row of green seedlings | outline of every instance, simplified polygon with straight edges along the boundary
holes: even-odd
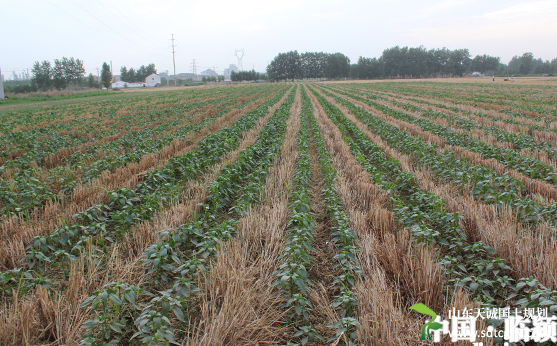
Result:
[[[93,140],[97,140],[110,135],[117,134],[109,127],[90,140],[78,133],[93,128],[99,123],[113,118],[126,129],[126,124],[140,120],[139,126],[151,123],[157,120],[170,118],[177,115],[161,111],[156,111],[156,120],[152,112],[141,115],[136,113],[119,116],[114,114],[125,105],[119,102],[119,107],[114,109],[112,116],[108,117],[88,117],[67,122],[58,123],[17,131],[11,131],[5,130],[4,135],[0,137],[2,141],[0,145],[3,149],[0,153],[0,157],[6,157],[17,156],[3,164],[4,168],[18,169],[30,168],[29,163],[34,160],[40,167],[45,157],[64,148],[73,147]],[[203,107],[203,102],[190,102],[184,112]],[[66,113],[68,107],[52,110],[65,115],[66,119],[70,117]],[[39,119],[27,119],[27,125],[35,124]],[[21,156],[13,153],[14,152],[22,152]],[[71,132],[67,134],[59,134],[59,132]],[[22,115],[14,117],[19,119]],[[190,96],[186,99],[194,98]]]
[[[40,181],[34,177],[39,173],[34,169],[27,169],[16,173],[12,182],[4,181],[0,183],[0,217],[15,214],[25,217],[36,207],[42,207],[47,200],[70,194],[74,187],[79,183],[83,184],[107,171],[113,172],[119,167],[131,162],[139,162],[143,156],[160,149],[177,138],[183,138],[187,135],[197,132],[225,113],[229,106],[234,105],[236,100],[232,99],[217,108],[219,112],[213,116],[205,118],[200,122],[183,126],[176,131],[162,138],[150,139],[174,125],[175,122],[184,122],[180,119],[161,125],[155,128],[150,128],[127,134],[118,140],[103,145],[91,147],[86,153],[78,152],[69,156],[72,167],[57,167],[51,170],[51,176],[50,181]],[[105,156],[86,167],[80,166],[80,161],[87,156],[95,155],[99,151],[115,152],[114,154]],[[54,184],[61,185],[58,194],[54,194],[48,186]],[[125,153],[121,153],[122,149],[126,149]],[[83,172],[81,177],[79,172]]]
[[[311,130],[324,182],[323,195],[328,218],[331,222],[332,235],[335,246],[335,262],[336,275],[333,281],[333,290],[339,293],[334,298],[333,304],[341,316],[340,320],[328,326],[336,330],[336,335],[329,342],[342,342],[346,345],[356,345],[358,322],[356,317],[358,306],[358,298],[354,289],[356,281],[363,275],[358,263],[357,257],[359,250],[355,244],[357,237],[355,233],[349,226],[349,218],[335,188],[337,174],[330,156],[327,150],[315,118],[312,112],[309,118]],[[302,94],[303,102],[309,104],[311,110],[311,102],[305,89]]]
[[[436,135],[445,140],[448,145],[459,146],[473,152],[479,153],[484,159],[495,159],[501,162],[509,169],[514,169],[523,174],[531,178],[545,181],[551,184],[557,185],[557,175],[551,167],[532,157],[520,155],[517,151],[490,145],[483,142],[466,133],[459,134],[446,126],[437,124],[432,121],[425,119],[416,117],[404,112],[398,111],[386,106],[373,101],[372,98],[377,98],[374,94],[365,98],[349,93],[338,91],[338,92],[351,98],[362,102],[392,117],[409,123],[418,125],[421,129],[428,131]]]
[[[199,205],[195,220],[182,225],[174,229],[162,231],[160,241],[147,248],[143,256],[150,278],[150,283],[145,287],[123,283],[113,282],[93,294],[83,303],[81,307],[89,307],[96,316],[85,323],[86,332],[83,336],[82,345],[94,345],[117,344],[135,339],[141,344],[177,344],[177,333],[186,334],[190,331],[179,332],[175,327],[177,323],[187,324],[195,311],[199,301],[203,300],[203,294],[197,285],[200,276],[205,276],[215,255],[227,240],[235,235],[236,218],[248,212],[246,207],[261,201],[266,178],[269,170],[275,161],[283,141],[294,96],[294,90],[278,109],[260,133],[256,142],[242,151],[238,159],[223,168],[216,179],[208,187],[209,193],[204,202]],[[111,299],[111,294],[115,294],[117,299]],[[158,293],[151,293],[153,288]]]
[[[53,129],[70,129],[78,125],[94,124],[99,118],[82,117],[84,113],[97,114],[101,116],[107,115],[113,118],[117,111],[139,99],[164,99],[167,103],[174,102],[195,100],[200,95],[211,95],[218,97],[220,93],[216,89],[210,90],[194,89],[180,93],[168,93],[163,95],[159,94],[152,96],[129,96],[123,99],[119,98],[112,99],[108,98],[100,101],[92,101],[63,105],[59,106],[53,105],[42,110],[33,109],[27,110],[20,110],[9,112],[2,112],[0,115],[0,132],[7,134],[14,132],[14,128],[40,125]],[[8,140],[0,140],[0,145],[11,142]],[[144,110],[145,104],[135,106],[139,109]],[[112,105],[110,112],[107,109],[109,105]],[[46,122],[51,124],[44,125]],[[67,123],[69,117],[71,120]]]
[[[523,126],[528,128],[527,132],[530,137],[532,136],[534,130],[541,131],[557,132],[557,128],[550,128],[550,126],[556,119],[552,119],[545,117],[517,116],[516,113],[501,109],[499,112],[505,113],[511,115],[513,118],[502,118],[478,111],[473,112],[457,107],[413,97],[407,95],[407,99],[413,102],[444,109],[454,112],[458,114],[468,115],[472,114],[479,117],[488,119],[495,122],[504,122],[508,124]],[[521,146],[528,147],[532,144],[529,138],[523,133],[508,133],[507,135],[501,134],[496,130],[492,133],[496,135],[499,140],[511,142],[515,148],[520,148]],[[524,119],[532,120],[538,123],[544,122],[544,125],[532,124],[529,122],[525,122]],[[385,95],[397,98],[396,94],[384,92]],[[543,142],[538,145],[546,145],[547,142]],[[486,127],[490,131],[493,127]],[[350,89],[356,91],[358,89]]]
[[[196,123],[188,123],[175,129],[172,133],[163,137],[159,137],[161,132],[169,130],[182,123],[191,121],[192,113],[184,115],[183,119],[178,119],[179,123],[168,122],[156,128],[150,128],[145,131],[129,133],[118,140],[110,142],[106,144],[88,148],[86,152],[79,152],[75,153],[68,158],[73,176],[68,177],[73,182],[79,179],[81,184],[99,176],[104,172],[114,172],[116,168],[123,166],[130,162],[139,162],[143,156],[156,151],[169,144],[174,140],[184,138],[187,134],[195,133],[215,120],[219,118],[233,107],[236,103],[236,99],[237,95],[229,95],[224,101],[217,104],[212,108],[216,113]],[[103,157],[85,167],[80,163],[86,160],[91,156],[98,155],[97,152],[108,152],[112,154]],[[240,104],[245,107],[258,99]],[[83,175],[79,177],[75,175],[82,170]],[[260,97],[266,97],[267,93],[260,95]],[[71,191],[71,187],[65,190]],[[207,105],[206,101],[203,107]]]
[[[471,295],[485,306],[500,306],[506,304],[521,308],[548,307],[552,314],[557,309],[557,292],[544,286],[534,278],[521,278],[516,280],[511,277],[512,269],[499,258],[491,247],[481,241],[475,242],[469,241],[459,224],[462,217],[457,213],[447,212],[444,201],[437,195],[422,190],[419,186],[417,179],[410,173],[403,170],[396,159],[389,157],[360,130],[342,114],[342,112],[316,93],[327,114],[343,134],[343,139],[349,146],[353,155],[362,167],[368,171],[373,182],[389,193],[398,224],[412,231],[413,240],[416,244],[433,245],[443,256],[440,260],[449,284],[453,291],[460,287],[467,289]],[[494,321],[495,326],[503,321]]]
[[[434,178],[441,182],[448,183],[456,187],[463,193],[469,193],[477,200],[486,204],[509,205],[516,211],[519,222],[525,224],[535,224],[539,222],[551,222],[554,226],[557,222],[557,203],[545,205],[541,202],[533,200],[530,196],[524,196],[525,189],[520,181],[511,177],[507,174],[499,175],[484,166],[470,164],[466,159],[457,158],[455,154],[447,150],[440,152],[435,146],[428,143],[422,138],[418,136],[412,136],[393,125],[388,124],[378,117],[342,98],[327,92],[323,92],[348,108],[352,114],[368,126],[370,130],[378,135],[391,146],[403,153],[411,156],[416,164],[426,167],[433,173]]]
[[[49,235],[35,237],[26,250],[26,255],[22,262],[23,266],[0,273],[0,293],[11,295],[17,292],[24,294],[35,285],[48,286],[53,283],[45,275],[47,268],[56,269],[68,276],[70,260],[75,260],[90,243],[101,255],[109,252],[113,243],[120,240],[134,223],[151,219],[159,211],[178,197],[186,181],[198,178],[211,166],[229,152],[237,147],[243,134],[254,126],[261,117],[267,113],[269,108],[280,100],[287,90],[285,89],[252,111],[242,116],[233,124],[207,136],[199,142],[196,149],[171,159],[162,167],[147,173],[142,181],[134,188],[119,188],[107,192],[109,199],[108,203],[95,205],[82,212],[75,215],[76,223],[58,228]]]
[[[458,115],[451,115],[426,109],[406,103],[386,98],[376,94],[365,93],[359,90],[347,89],[343,89],[347,91],[352,91],[365,96],[369,99],[373,100],[378,99],[385,100],[403,108],[408,111],[420,113],[424,116],[434,119],[443,119],[453,126],[465,130],[478,129],[482,130],[487,134],[491,134],[496,137],[498,141],[512,143],[512,150],[519,151],[526,148],[538,151],[545,151],[551,159],[557,159],[557,150],[551,141],[536,142],[532,136],[533,130],[544,131],[557,131],[557,129],[550,129],[546,126],[535,125],[520,123],[513,119],[505,119],[507,123],[528,127],[529,134],[508,132],[494,125],[490,126],[478,123],[464,116]],[[433,103],[419,99],[409,98],[410,101],[446,109],[450,110],[459,114],[465,113],[457,108]],[[504,120],[487,114],[484,116],[493,121],[502,121]],[[481,117],[477,111],[473,114]],[[390,94],[386,94],[392,97],[397,97]]]
[[[477,92],[478,85],[470,85],[468,89],[473,88],[473,93],[468,90],[458,91],[453,88],[447,88],[446,85],[435,85],[442,88],[436,88],[432,87],[434,83],[428,83],[427,88],[422,88],[418,90],[422,93],[438,99],[448,98],[453,100],[458,99],[458,104],[468,104],[476,107],[480,103],[495,104],[505,106],[511,105],[513,110],[508,110],[500,109],[499,112],[508,114],[514,117],[525,118],[533,118],[521,112],[523,110],[553,117],[557,116],[557,110],[549,97],[539,99],[529,98],[535,94],[528,95],[526,92],[535,90],[530,87],[529,90],[517,90],[521,88],[507,89],[498,89],[499,93],[495,93],[493,89],[482,87],[482,92]],[[414,96],[417,90],[415,85],[408,85],[404,86],[399,83],[391,83],[389,86],[391,90],[403,91]],[[516,98],[517,92],[523,95],[518,99]],[[536,88],[542,93],[545,91],[541,88]],[[462,87],[462,85],[458,85],[453,84],[453,86]],[[544,89],[551,89],[551,87],[547,87]],[[533,103],[538,105],[531,105]]]
[[[201,97],[209,99],[217,99],[222,97],[222,91],[215,90],[192,90],[185,93],[179,93],[151,96],[144,95],[120,100],[108,100],[60,106],[54,106],[44,111],[20,111],[9,113],[8,117],[0,115],[3,119],[1,131],[4,135],[0,141],[1,152],[0,157],[12,157],[9,149],[14,148],[25,149],[33,142],[44,140],[44,136],[62,131],[85,130],[109,119],[117,119],[120,123],[125,124],[130,120],[158,117],[168,118],[179,115],[192,109],[189,103],[197,103]],[[130,114],[121,115],[117,114],[123,107],[130,108]],[[157,107],[158,104],[173,105],[171,109],[164,107]],[[13,131],[18,127],[31,127],[26,129]],[[137,101],[149,101],[146,108],[144,103],[137,103]],[[89,116],[83,117],[84,114],[96,115],[91,117]],[[45,125],[37,126],[48,122],[52,122]],[[137,111],[141,111],[138,115]]]
[[[71,155],[67,161],[72,165],[59,167],[49,170],[50,176],[45,182],[37,179],[39,168],[30,168],[21,170],[14,175],[13,181],[0,181],[0,218],[17,213],[22,217],[28,217],[34,209],[44,206],[47,200],[61,197],[63,195],[69,195],[77,184],[82,184],[108,171],[113,172],[119,167],[132,162],[139,162],[143,156],[156,151],[178,138],[183,138],[192,133],[196,133],[222,115],[237,102],[233,97],[226,102],[224,102],[215,109],[219,110],[215,115],[208,117],[197,123],[182,126],[172,133],[160,138],[156,138],[160,133],[184,122],[184,119],[177,119],[155,127],[129,133],[116,140],[103,145],[91,146],[85,153],[77,152]],[[113,154],[106,155],[87,166],[82,166],[80,162],[88,157],[97,156],[99,152],[108,152]],[[49,186],[58,185],[58,193],[54,193]],[[202,103],[197,103],[198,108],[206,105]],[[186,115],[186,123],[192,117]],[[257,101],[252,99],[248,104]],[[266,93],[260,97],[266,97]],[[247,106],[246,102],[242,106]]]
[[[448,99],[458,106],[453,106],[423,99],[416,97],[416,92],[411,93],[406,93],[405,96],[411,101],[452,111],[456,113],[469,114],[473,114],[479,117],[485,118],[492,121],[501,122],[528,127],[528,134],[532,136],[533,130],[557,132],[557,129],[549,128],[552,123],[557,120],[548,117],[538,116],[537,117],[523,114],[519,112],[515,112],[503,109],[496,110],[497,112],[506,114],[511,116],[511,118],[502,118],[478,111],[471,112],[460,107],[461,101],[459,100],[455,100],[455,97]],[[389,96],[396,98],[399,95],[383,90],[379,90],[383,93]],[[537,124],[532,124],[529,122],[524,121],[527,120],[532,120],[538,123],[544,122],[545,126]],[[362,89],[357,88],[350,88],[355,91],[362,91]],[[363,90],[372,91],[368,89],[364,89]],[[422,95],[419,92],[418,96]]]
[[[297,147],[298,155],[294,179],[292,181],[292,191],[289,204],[290,216],[287,222],[287,227],[285,235],[285,246],[281,256],[282,263],[273,274],[278,278],[273,284],[279,288],[285,299],[284,305],[288,312],[289,322],[296,330],[293,336],[299,343],[289,342],[289,345],[305,345],[309,342],[318,340],[323,341],[322,336],[318,334],[311,324],[308,313],[313,307],[307,295],[307,289],[311,284],[306,268],[313,263],[311,254],[313,250],[312,244],[315,239],[313,233],[315,226],[315,220],[311,211],[310,202],[310,194],[311,170],[312,162],[309,155],[310,139],[310,132],[308,115],[311,111],[307,103],[303,102],[300,117],[300,129],[297,135]]]

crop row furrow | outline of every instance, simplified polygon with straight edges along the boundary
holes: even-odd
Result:
[[[316,148],[319,164],[324,182],[322,193],[326,212],[331,224],[332,248],[335,253],[333,257],[336,272],[332,284],[333,291],[338,293],[333,300],[333,305],[340,315],[340,319],[328,326],[335,329],[335,335],[328,342],[343,342],[347,345],[355,345],[357,341],[357,328],[359,324],[357,319],[358,297],[355,288],[356,282],[362,274],[357,258],[360,250],[356,244],[357,237],[354,231],[350,228],[348,215],[336,190],[337,172],[324,142],[316,120],[313,114],[309,117],[311,135]],[[309,97],[304,89],[303,97],[304,103],[311,104]]]
[[[86,323],[85,344],[119,341],[124,335],[111,326],[123,327],[134,322],[137,331],[131,338],[137,338],[143,344],[175,342],[176,329],[173,325],[172,320],[185,323],[195,309],[196,301],[202,293],[197,286],[197,279],[206,272],[218,249],[235,234],[235,216],[241,216],[245,211],[244,206],[260,202],[261,193],[246,193],[246,187],[262,191],[266,175],[273,163],[282,143],[294,96],[294,90],[278,109],[261,132],[256,142],[241,152],[237,160],[223,168],[214,182],[207,187],[208,194],[204,202],[199,205],[195,221],[184,224],[174,229],[161,232],[161,241],[150,246],[144,253],[145,262],[153,284],[157,287],[158,293],[153,294],[137,286],[133,287],[135,295],[149,298],[146,303],[136,304],[136,300],[112,301],[108,307],[98,305],[107,290],[114,290],[112,283],[104,289],[94,293],[82,306],[92,306],[98,316]],[[113,314],[109,308],[115,304],[120,306],[126,304],[132,308],[133,316],[125,315],[131,313],[118,307],[119,314]],[[117,283],[129,288],[129,284]]]
[[[398,223],[412,230],[414,242],[434,245],[442,255],[442,260],[448,279],[454,290],[458,287],[465,287],[484,304],[495,306],[509,302],[516,306],[527,307],[551,305],[551,311],[557,309],[557,292],[547,288],[532,278],[521,278],[516,280],[511,277],[512,269],[500,258],[496,257],[492,248],[480,241],[472,242],[467,240],[465,233],[460,226],[461,215],[447,212],[444,201],[436,195],[422,190],[412,174],[402,169],[396,159],[389,157],[358,128],[335,107],[319,94],[313,91],[331,119],[341,131],[355,158],[370,174],[375,183],[381,186],[390,194]]]
[[[93,241],[100,251],[106,251],[137,221],[150,219],[156,212],[173,199],[185,181],[194,179],[204,172],[206,168],[217,161],[226,153],[236,147],[243,133],[255,125],[258,119],[266,113],[269,107],[281,99],[286,89],[257,108],[241,117],[233,124],[213,134],[208,135],[198,143],[196,150],[190,151],[181,156],[172,158],[161,168],[147,173],[141,183],[133,189],[119,188],[108,192],[110,203],[96,205],[76,215],[78,222],[73,225],[66,225],[45,236],[36,237],[28,247],[24,262],[29,271],[20,268],[1,273],[3,284],[2,291],[9,292],[19,285],[20,279],[45,270],[48,264],[59,266],[67,266],[66,258],[75,258],[87,243]]]
[[[447,150],[442,152],[419,136],[415,137],[393,125],[387,123],[378,117],[344,99],[329,93],[330,97],[344,106],[348,107],[353,114],[394,148],[413,157],[415,163],[431,170],[439,181],[446,182],[458,187],[465,194],[470,193],[477,200],[487,204],[509,204],[516,210],[518,219],[525,223],[550,222],[554,224],[557,222],[557,202],[550,204],[545,204],[523,196],[523,186],[522,182],[506,174],[498,175],[486,167],[471,164],[465,159],[457,158],[455,154]]]
[[[22,218],[36,208],[42,208],[48,199],[59,199],[71,193],[76,185],[84,184],[106,172],[113,172],[118,168],[132,162],[139,162],[143,156],[161,149],[176,139],[180,139],[203,128],[222,115],[237,102],[232,98],[211,110],[211,114],[198,122],[179,127],[162,136],[159,136],[169,129],[173,122],[168,122],[152,129],[148,128],[126,134],[121,138],[104,144],[90,147],[84,152],[79,151],[68,157],[71,167],[57,167],[47,172],[47,177],[38,178],[45,174],[39,169],[27,169],[17,172],[13,182],[6,181],[0,182],[2,186],[0,200],[0,216],[21,213]],[[98,153],[102,153],[103,157],[88,164],[81,164],[91,157],[98,156]],[[179,118],[176,122],[184,122]]]
[[[538,179],[556,185],[557,183],[557,175],[551,167],[531,157],[521,155],[517,152],[511,149],[507,149],[490,145],[483,142],[466,133],[458,133],[446,126],[437,124],[433,121],[412,115],[408,113],[400,111],[374,101],[370,98],[377,98],[373,95],[366,97],[366,98],[344,92],[340,93],[356,100],[361,101],[370,106],[394,118],[410,123],[418,125],[423,130],[433,133],[446,141],[447,144],[461,147],[480,154],[486,159],[495,159],[501,161],[508,169],[514,169],[523,174],[534,179]]]

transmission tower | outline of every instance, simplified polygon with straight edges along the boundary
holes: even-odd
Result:
[[[195,59],[193,59],[193,62],[191,64],[192,68],[192,72],[193,74],[197,74],[197,65],[195,61]]]
[[[243,59],[245,53],[243,48],[241,49],[236,49],[235,52],[235,56],[237,57],[238,63],[238,67],[239,71],[243,71],[242,61],[242,57]]]

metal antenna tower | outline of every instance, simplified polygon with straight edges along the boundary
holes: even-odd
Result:
[[[192,68],[192,72],[193,74],[197,74],[197,65],[195,61],[195,59],[193,59],[193,62],[191,64]]]
[[[242,60],[243,57],[245,53],[243,48],[241,49],[236,49],[235,52],[235,56],[237,57],[238,63],[238,67],[239,71],[243,71]]]

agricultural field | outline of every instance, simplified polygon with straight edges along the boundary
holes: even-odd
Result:
[[[427,317],[410,308],[420,303],[439,313],[455,309],[500,308],[557,308],[557,83],[461,83],[427,81],[423,82],[325,83],[272,83],[177,90],[0,113],[0,345],[421,345],[420,336]],[[484,346],[500,340],[485,337]],[[446,335],[441,344],[452,344]]]

